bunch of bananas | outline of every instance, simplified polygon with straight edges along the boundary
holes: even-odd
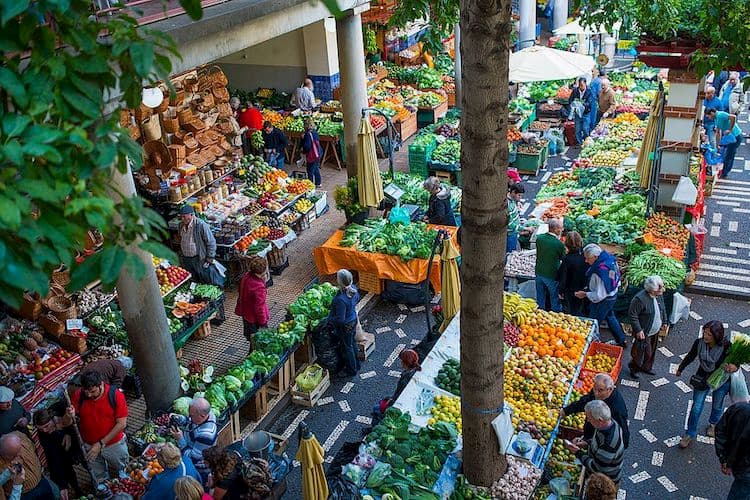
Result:
[[[527,321],[530,314],[537,309],[537,305],[535,299],[523,298],[517,294],[504,292],[503,311],[504,319],[518,326],[524,325]]]

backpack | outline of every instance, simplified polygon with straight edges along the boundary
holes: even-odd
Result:
[[[111,408],[116,411],[117,407],[116,400],[116,395],[117,387],[110,385],[108,393],[108,398]],[[84,395],[82,387],[79,393],[79,399],[78,406],[79,410],[82,406],[84,401]]]
[[[312,145],[310,149],[306,154],[306,163],[314,163],[319,160],[321,156],[320,147],[318,140],[316,140],[314,135],[311,132],[310,135]]]
[[[265,460],[258,458],[246,458],[240,464],[239,469],[243,480],[248,490],[245,497],[249,500],[262,500],[268,497],[271,493],[271,489],[273,485],[273,479],[270,473],[269,467],[269,463]]]

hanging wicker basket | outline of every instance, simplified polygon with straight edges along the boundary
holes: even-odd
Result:
[[[62,295],[55,295],[57,296],[50,297],[47,302],[47,306],[51,313],[58,319],[64,321],[68,319],[72,319],[77,317],[77,309],[75,304],[69,297]]]
[[[70,282],[70,271],[63,267],[60,267],[52,273],[51,279],[51,283],[58,286],[62,288],[63,294],[65,289]]]

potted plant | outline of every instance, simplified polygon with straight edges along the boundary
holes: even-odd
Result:
[[[358,197],[358,190],[356,176],[348,180],[347,185],[337,186],[334,191],[335,207],[345,213],[347,223],[354,223],[363,224],[366,218],[367,212],[359,202]]]

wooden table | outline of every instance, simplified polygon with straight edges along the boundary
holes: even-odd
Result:
[[[343,165],[337,151],[336,146],[339,142],[339,137],[331,136],[324,136],[319,136],[321,145],[323,148],[321,159],[321,166],[331,160],[332,155],[338,170],[342,170]],[[294,165],[297,159],[297,155],[301,152],[301,143],[302,133],[294,132],[287,132],[287,136],[289,140],[285,153],[286,153],[287,163]]]

